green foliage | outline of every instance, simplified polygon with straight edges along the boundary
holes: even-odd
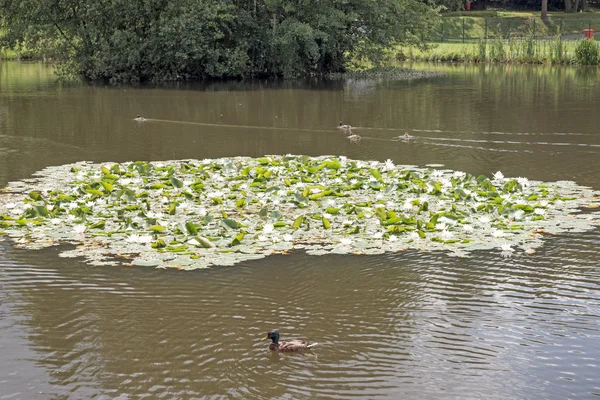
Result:
[[[565,45],[564,44],[559,33],[552,42],[550,46],[551,52],[551,62],[554,64],[562,64],[567,61]]]
[[[575,51],[575,58],[577,63],[581,65],[597,65],[599,61],[599,48],[597,43],[593,40],[583,39],[576,44]]]
[[[348,59],[355,57],[377,64],[391,47],[399,43],[420,46],[433,37],[434,27],[439,24],[437,9],[418,0],[305,0],[298,2],[283,0],[120,0],[108,2],[93,0],[0,0],[0,29],[7,32],[0,40],[0,46],[20,46],[41,51],[48,57],[63,60],[59,72],[81,74],[89,79],[119,82],[256,76],[260,75],[293,77],[306,74],[343,71]]]

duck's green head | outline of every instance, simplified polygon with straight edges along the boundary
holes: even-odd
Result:
[[[277,330],[273,330],[268,333],[266,337],[261,340],[271,339],[273,343],[278,343],[280,335],[279,334]]]

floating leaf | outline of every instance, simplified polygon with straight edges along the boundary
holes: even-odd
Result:
[[[322,224],[324,229],[330,229],[331,225],[330,221],[327,218],[323,217],[322,218]]]
[[[243,239],[246,234],[245,232],[241,232],[231,241],[230,246],[232,246],[239,245]]]
[[[198,231],[198,230],[194,224],[193,222],[186,222],[185,227],[188,234],[193,235],[197,235]]]
[[[293,224],[293,229],[295,230],[299,229],[299,228],[303,223],[305,219],[305,217],[304,216],[300,216],[296,218]]]
[[[232,219],[226,218],[222,220],[222,222],[226,227],[234,229],[239,229],[240,227],[238,223],[234,220]]]
[[[173,187],[178,188],[184,187],[183,186],[183,182],[175,177],[171,177],[170,180],[171,183]]]

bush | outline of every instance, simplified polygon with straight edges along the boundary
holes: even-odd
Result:
[[[575,59],[578,64],[583,65],[597,65],[599,60],[599,48],[597,43],[593,40],[583,39],[577,43],[575,50]]]

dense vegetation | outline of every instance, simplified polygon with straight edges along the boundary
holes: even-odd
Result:
[[[290,77],[308,74],[342,71],[350,56],[376,61],[383,52],[398,43],[420,45],[427,41],[438,17],[437,9],[418,0],[114,0],[0,0],[0,28],[6,32],[0,45],[34,48],[47,57],[63,60],[62,71],[79,73],[91,80],[132,81],[275,75]]]

